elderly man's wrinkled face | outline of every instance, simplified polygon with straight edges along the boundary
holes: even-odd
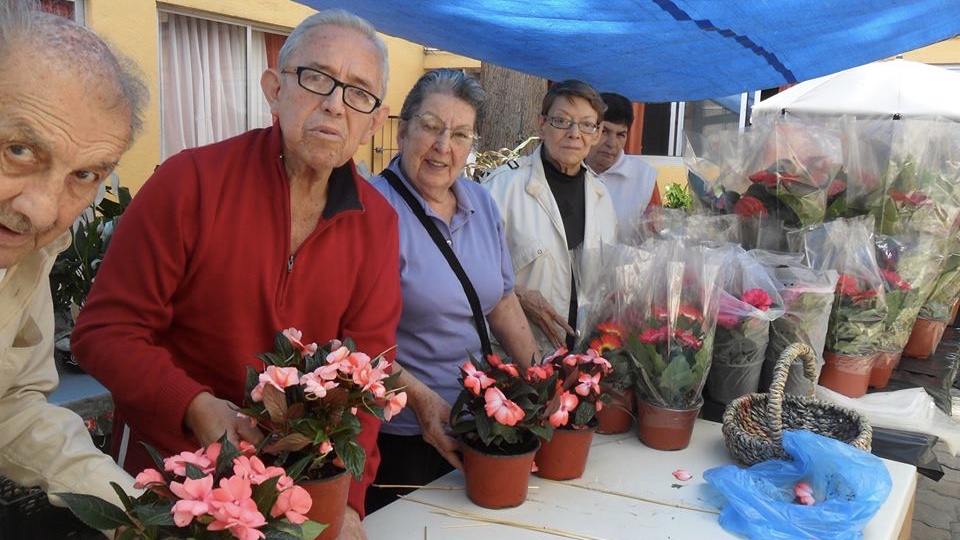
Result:
[[[344,83],[364,89],[378,97],[383,95],[381,81],[384,67],[377,46],[356,30],[329,25],[321,25],[310,30],[288,60],[288,65],[279,67],[286,73],[273,73],[270,77],[279,76],[278,88],[265,74],[263,86],[273,114],[277,116],[283,135],[285,157],[289,171],[305,168],[314,171],[327,170],[342,165],[352,157],[360,144],[368,141],[385,120],[388,112],[383,106],[368,114],[346,106],[343,100],[344,87],[335,88],[328,96],[317,95],[301,87],[295,72],[297,67],[308,67],[322,72]]]
[[[130,110],[126,107],[117,107],[117,88],[112,84],[101,81],[100,85],[89,85],[90,80],[55,62],[37,62],[37,53],[14,50],[0,64],[0,268],[12,267],[27,254],[46,245],[66,230],[93,199],[101,182],[111,173],[130,141]]]
[[[607,121],[603,121],[602,125],[599,143],[591,148],[590,152],[586,160],[587,164],[598,173],[603,173],[615,163],[626,143],[629,130],[629,127],[624,124],[620,124]]]

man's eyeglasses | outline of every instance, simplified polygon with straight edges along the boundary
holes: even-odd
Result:
[[[417,120],[417,126],[425,133],[437,138],[441,137],[446,131],[450,130],[450,143],[461,148],[469,149],[478,141],[480,137],[470,129],[463,127],[453,128],[449,128],[435,115],[428,113],[411,116]]]
[[[596,123],[588,121],[575,122],[571,119],[555,116],[550,116],[546,118],[548,122],[552,127],[562,130],[568,130],[571,126],[576,125],[581,133],[588,134],[594,134],[599,130],[600,125]]]
[[[312,68],[300,66],[295,68],[283,68],[280,73],[297,75],[299,85],[306,90],[317,95],[328,96],[338,87],[343,87],[342,99],[345,105],[359,112],[367,114],[371,113],[381,105],[383,101],[370,92],[362,88],[342,82],[323,72]]]

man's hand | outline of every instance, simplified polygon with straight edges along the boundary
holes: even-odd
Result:
[[[192,431],[202,446],[206,446],[218,440],[225,432],[229,441],[237,446],[241,440],[257,445],[263,438],[263,435],[249,418],[238,415],[238,408],[231,402],[218,398],[207,392],[203,392],[194,398],[188,406],[184,421],[186,427]]]
[[[343,526],[336,540],[368,540],[364,530],[358,513],[352,508],[348,506],[344,516]]]
[[[520,301],[521,306],[529,319],[540,328],[555,348],[565,347],[566,339],[564,334],[575,335],[575,330],[569,326],[565,317],[560,316],[552,307],[542,294],[538,290],[527,289],[521,290],[518,286],[515,290]]]
[[[459,442],[447,434],[448,422],[450,415],[451,407],[442,397],[432,390],[424,386],[410,403],[420,425],[423,439],[432,446],[454,467],[462,470],[462,463],[456,451],[460,448]]]

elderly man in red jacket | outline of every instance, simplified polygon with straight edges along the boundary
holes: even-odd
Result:
[[[375,355],[393,346],[400,309],[397,218],[390,205],[357,172],[351,156],[382,124],[389,113],[381,101],[387,86],[386,46],[367,22],[338,9],[312,15],[293,31],[280,51],[278,69],[267,69],[260,82],[275,120],[273,127],[254,130],[222,142],[182,152],[161,165],[123,215],[71,340],[80,364],[111,391],[116,404],[115,448],[127,471],[137,471],[151,464],[138,441],[147,441],[165,455],[212,443],[226,432],[231,440],[257,441],[260,433],[235,413],[243,398],[246,365],[260,365],[253,355],[270,350],[277,330],[296,326],[311,342],[352,337],[361,351]],[[362,413],[360,443],[368,453],[364,478],[351,486],[350,507],[341,538],[366,538],[360,525],[365,491],[379,464],[376,441],[379,424],[374,417]]]

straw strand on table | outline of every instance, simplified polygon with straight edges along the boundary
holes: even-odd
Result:
[[[606,540],[602,538],[536,525],[485,516],[480,514],[474,514],[451,509],[432,503],[408,496],[402,496],[403,499],[422,504],[438,509],[440,514],[459,519],[464,519],[507,526],[529,530],[577,540]]]

